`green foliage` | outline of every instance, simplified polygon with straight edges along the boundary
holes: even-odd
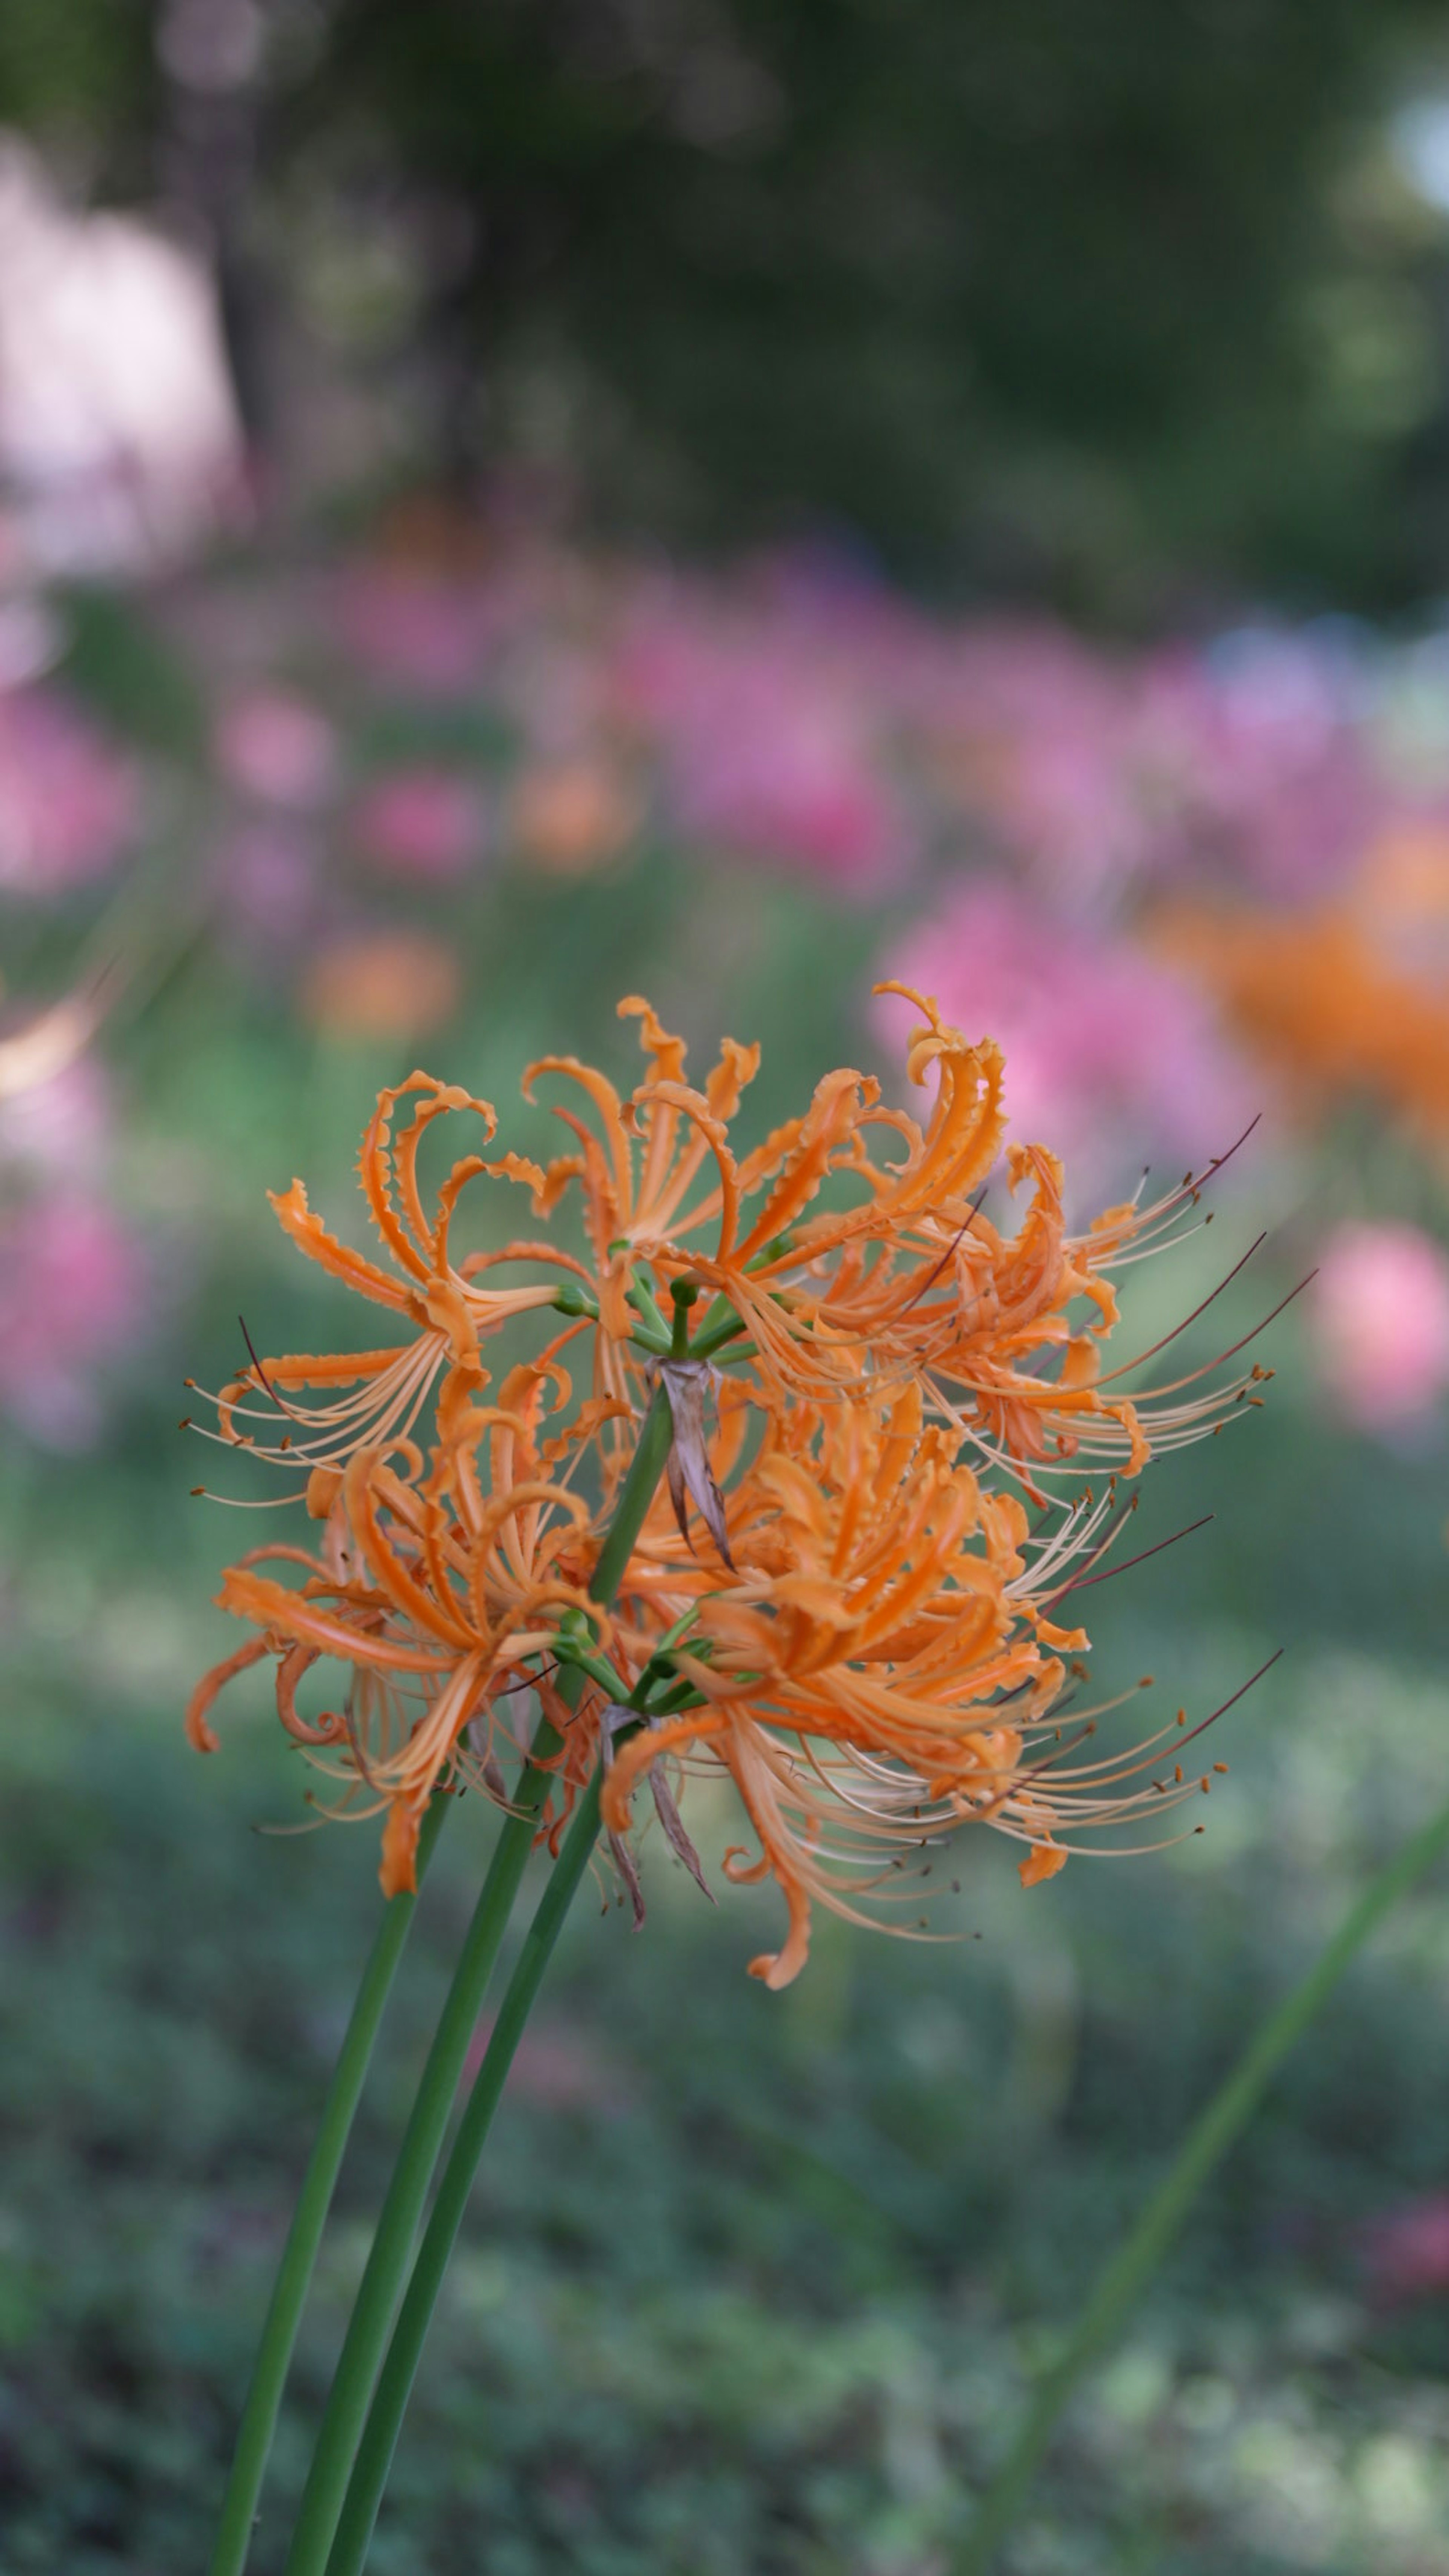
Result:
[[[155,111],[156,84],[152,39],[156,14],[151,0],[70,0],[59,10],[44,0],[9,0],[0,17],[0,125],[32,128],[92,165],[99,158],[106,177],[144,186],[147,173],[143,142]]]
[[[369,0],[341,0],[327,53],[288,107],[297,150],[327,145],[362,201],[399,179],[425,203],[457,208],[459,250],[436,298],[440,318],[483,371],[491,438],[524,428],[538,380],[557,380],[573,403],[564,443],[613,507],[715,530],[837,520],[928,577],[1048,578],[1095,600],[1142,606],[1176,578],[1363,587],[1416,581],[1393,506],[1405,439],[1435,395],[1398,423],[1348,418],[1327,381],[1338,361],[1311,319],[1336,294],[1386,295],[1405,250],[1346,227],[1334,194],[1404,75],[1406,42],[1433,13],[1271,0],[1178,12],[1168,43],[1151,0],[1030,0],[1028,7],[733,4],[707,14],[423,5],[402,14]]]
[[[1351,1801],[1362,1744],[1324,1704],[1321,1671],[1274,1718],[1298,1740],[1280,1785],[1257,1769],[1231,1860],[1198,1843],[1191,1868],[1069,1874],[1043,1917],[987,1851],[965,1854],[966,1920],[987,1938],[938,1954],[828,1933],[807,1981],[782,2005],[744,1979],[738,1911],[716,1923],[651,1852],[649,1925],[580,1920],[497,2130],[423,2370],[376,2547],[382,2576],[422,2562],[448,2576],[497,2555],[508,2568],[804,2570],[931,2564],[1016,2416],[1023,2382],[1260,2007],[1303,1963],[1359,1858],[1315,1843],[1303,1810]],[[49,1759],[4,1802],[12,1964],[6,2018],[4,2341],[8,2570],[188,2569],[202,2561],[247,2365],[321,2088],[376,1903],[368,1837],[259,1842],[246,1827],[283,1806],[275,1765],[238,1746],[203,1771],[134,1699],[101,1724],[52,1694]],[[1302,2565],[1279,2492],[1286,2476],[1313,2494],[1324,2565],[1362,2576],[1438,2526],[1449,2345],[1442,2314],[1382,2320],[1363,2303],[1354,2231],[1386,2197],[1435,2183],[1449,2065],[1429,2036],[1445,1951],[1442,1901],[1415,1903],[1389,1953],[1361,1969],[1210,2196],[1132,2341],[1080,2410],[1014,2564],[1115,2572],[1129,2544],[1170,2576]],[[346,2174],[261,2529],[258,2576],[274,2571],[390,2151],[487,1841],[482,1817],[463,1816],[426,1896],[402,2002]],[[1397,1828],[1444,1708],[1418,1688],[1379,1713],[1379,1755],[1398,1772]]]
[[[159,6],[39,8],[31,0],[0,31],[0,115],[85,148],[107,185],[186,198],[218,247],[243,391],[263,436],[283,395],[275,359],[306,312],[323,343],[399,407],[394,442],[436,472],[519,458],[572,479],[607,519],[710,536],[841,528],[933,585],[1037,589],[1129,620],[1255,588],[1374,605],[1436,594],[1449,564],[1434,471],[1447,405],[1437,314],[1446,254],[1434,221],[1390,167],[1384,120],[1418,79],[1432,79],[1443,27],[1428,0],[1202,0],[1164,25],[1154,1],[833,0],[714,0],[706,7],[340,0],[325,12],[271,12],[259,66],[190,77]]]

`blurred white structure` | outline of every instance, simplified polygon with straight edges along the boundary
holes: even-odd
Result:
[[[0,571],[14,577],[139,571],[174,560],[244,505],[243,445],[212,284],[203,261],[133,215],[76,211],[64,203],[35,154],[15,137],[0,136],[0,530],[7,539]]]
[[[1400,168],[1422,200],[1442,214],[1449,213],[1449,98],[1435,93],[1409,102],[1392,122],[1391,139]]]

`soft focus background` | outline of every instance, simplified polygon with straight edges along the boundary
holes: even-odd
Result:
[[[209,1594],[249,1525],[188,1494],[211,1458],[176,1432],[187,1374],[212,1385],[260,1348],[368,1338],[287,1252],[262,1195],[302,1173],[328,1218],[361,1239],[351,1162],[374,1087],[421,1062],[499,1101],[509,1144],[539,1137],[515,1084],[531,1053],[572,1047],[630,1079],[615,999],[644,988],[704,1060],[721,1031],[764,1040],[761,1126],[841,1059],[896,1075],[905,1012],[869,986],[899,972],[1006,1045],[1015,1116],[1069,1156],[1077,1212],[1253,1136],[1216,1186],[1216,1224],[1134,1292],[1127,1331],[1151,1341],[1272,1232],[1192,1337],[1205,1360],[1318,1273],[1261,1344],[1270,1404],[1147,1480],[1141,1543],[1214,1511],[1214,1525],[1093,1596],[1100,1672],[1206,1714],[1281,1644],[1285,1659],[1220,1730],[1231,1773],[1183,1849],[1021,1893],[1006,1849],[963,1840],[950,1946],[876,1942],[825,1923],[803,1982],[776,2000],[742,1973],[761,1926],[745,1895],[711,1915],[653,1853],[647,1928],[581,1918],[518,2066],[421,2383],[374,2554],[379,2575],[936,2576],[1032,2376],[1254,2018],[1302,1968],[1366,1873],[1449,1788],[1445,1557],[1449,1313],[1449,29],[1432,6],[1206,0],[1165,22],[1144,0],[754,6],[752,1],[16,0],[0,20],[0,1829],[5,1855],[0,2321],[0,2562],[8,2576],[188,2576],[201,2565],[272,2267],[377,1902],[373,1836],[305,1832],[304,1776],[244,1687],[206,1764],[180,1738],[187,1687],[229,1641]],[[1293,2062],[1064,2435],[1004,2565],[1015,2576],[1444,2576],[1449,2569],[1449,1889],[1407,1904]],[[366,2228],[488,1838],[469,1809],[443,1851],[344,2186],[255,2560],[273,2576]]]

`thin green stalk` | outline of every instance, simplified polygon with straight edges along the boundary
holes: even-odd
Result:
[[[671,1343],[671,1357],[678,1361],[684,1361],[690,1356],[689,1341],[690,1314],[698,1299],[699,1291],[695,1284],[686,1280],[677,1280],[672,1283],[671,1293],[674,1303],[673,1325]]]
[[[241,2420],[209,2576],[242,2576],[256,2521],[258,2503],[293,2348],[333,2193],[390,1989],[411,1927],[417,1896],[400,1893],[385,1906],[325,2100],[320,2126],[300,2191],[264,2324]],[[421,1885],[450,1800],[440,1794],[432,1800],[420,1833],[416,1869]]]
[[[644,1420],[635,1453],[619,1495],[618,1503],[589,1587],[592,1597],[606,1608],[613,1601],[667,1461],[674,1433],[668,1400],[662,1391],[656,1391]]]
[[[373,2387],[378,2359],[395,2312],[429,2188],[499,1947],[531,1853],[537,1821],[552,1776],[543,1765],[561,1741],[547,1720],[541,1722],[510,1813],[502,1826],[419,2085],[342,2347],[286,2560],[286,2576],[302,2576],[324,2564]]]
[[[552,1773],[540,1766],[558,1749],[560,1738],[546,1722],[541,1726],[497,1844],[420,2083],[341,2351],[294,2529],[284,2576],[322,2576],[381,2361],[400,2299],[432,2178],[503,1934],[522,1880]],[[590,1586],[592,1597],[606,1606],[615,1594],[667,1459],[673,1429],[667,1398],[658,1391],[648,1410]]]
[[[599,1828],[600,1776],[596,1773],[578,1808],[525,1939],[444,2171],[377,2385],[325,2576],[361,2576],[421,2353],[487,2137],[516,2050],[569,1907],[586,1872]]]
[[[692,1355],[699,1358],[709,1357],[746,1331],[745,1323],[723,1297],[715,1302],[722,1312],[712,1324],[708,1315],[692,1343]]]
[[[636,1273],[629,1289],[625,1291],[625,1298],[640,1319],[642,1330],[638,1336],[651,1348],[661,1352],[668,1352],[671,1340],[670,1329],[659,1306],[642,1274]]]
[[[1213,2168],[1247,2124],[1278,2065],[1307,2028],[1373,1929],[1449,1844],[1449,1809],[1447,1804],[1372,1881],[1348,1913],[1310,1972],[1267,2019],[1227,2080],[1188,2132],[1171,2168],[1129,2235],[1100,2277],[1059,2360],[1045,2378],[1018,2434],[990,2488],[955,2566],[955,2576],[985,2576],[1027,2493],[1062,2410],[1090,2365],[1118,2335],[1137,2299],[1162,2261]]]

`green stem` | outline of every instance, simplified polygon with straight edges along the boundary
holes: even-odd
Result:
[[[343,2345],[286,2561],[285,2576],[322,2576],[389,2331],[398,2307],[431,2182],[497,1953],[533,1846],[537,1817],[553,1775],[541,1765],[559,1749],[560,1738],[544,1721],[515,1795],[515,1808],[502,1828],[419,2087]],[[667,1398],[658,1390],[647,1412],[589,1588],[603,1607],[613,1600],[667,1459],[673,1429]],[[568,1691],[571,1675],[560,1676],[560,1692]]]
[[[694,1283],[684,1280],[675,1280],[671,1290],[674,1306],[671,1358],[682,1361],[689,1357],[689,1327],[691,1311],[697,1302],[699,1292]]]
[[[256,2521],[258,2503],[292,2352],[333,2193],[391,1985],[411,1928],[417,1895],[402,1893],[385,1906],[326,2097],[317,2137],[307,2166],[266,2316],[242,2416],[209,2576],[242,2576]],[[431,1801],[419,1839],[415,1874],[421,1885],[450,1800],[440,1793]]]
[[[1060,2358],[1044,2380],[1019,2433],[989,2489],[955,2566],[955,2576],[984,2576],[1025,2497],[1063,2408],[1092,2362],[1116,2338],[1134,2304],[1165,2256],[1212,2169],[1246,2125],[1279,2064],[1311,2022],[1373,1929],[1449,1844],[1449,1811],[1447,1804],[1374,1879],[1350,1910],[1312,1969],[1262,2026],[1232,2073],[1189,2131],[1168,2174],[1096,2284]]]
[[[710,1310],[692,1343],[691,1356],[698,1358],[708,1357],[747,1330],[744,1322],[722,1298],[715,1303],[722,1310],[716,1317],[714,1307]]]
[[[610,1701],[620,1701],[627,1695],[627,1686],[603,1658],[571,1643],[566,1648],[561,1640],[558,1651],[558,1659],[561,1666],[593,1681]]]
[[[622,1486],[616,1509],[589,1587],[591,1596],[606,1608],[614,1599],[666,1463],[674,1432],[668,1400],[663,1391],[657,1389],[643,1423],[633,1459]]]
[[[444,2171],[378,2382],[325,2576],[361,2576],[425,2338],[471,2191],[478,2163],[516,2050],[569,1907],[586,1872],[599,1829],[600,1776],[596,1773],[578,1808],[525,1939]]]
[[[286,2562],[286,2576],[309,2576],[325,2562],[376,2376],[377,2361],[394,2316],[433,2175],[499,1947],[532,1849],[537,1820],[553,1776],[544,1765],[562,1741],[546,1719],[540,1724],[510,1812],[500,1832],[418,2089],[338,2361]]]
[[[643,1326],[643,1336],[654,1347],[667,1352],[671,1346],[671,1331],[655,1298],[641,1274],[636,1272],[631,1285],[625,1293],[626,1302],[633,1307]]]

